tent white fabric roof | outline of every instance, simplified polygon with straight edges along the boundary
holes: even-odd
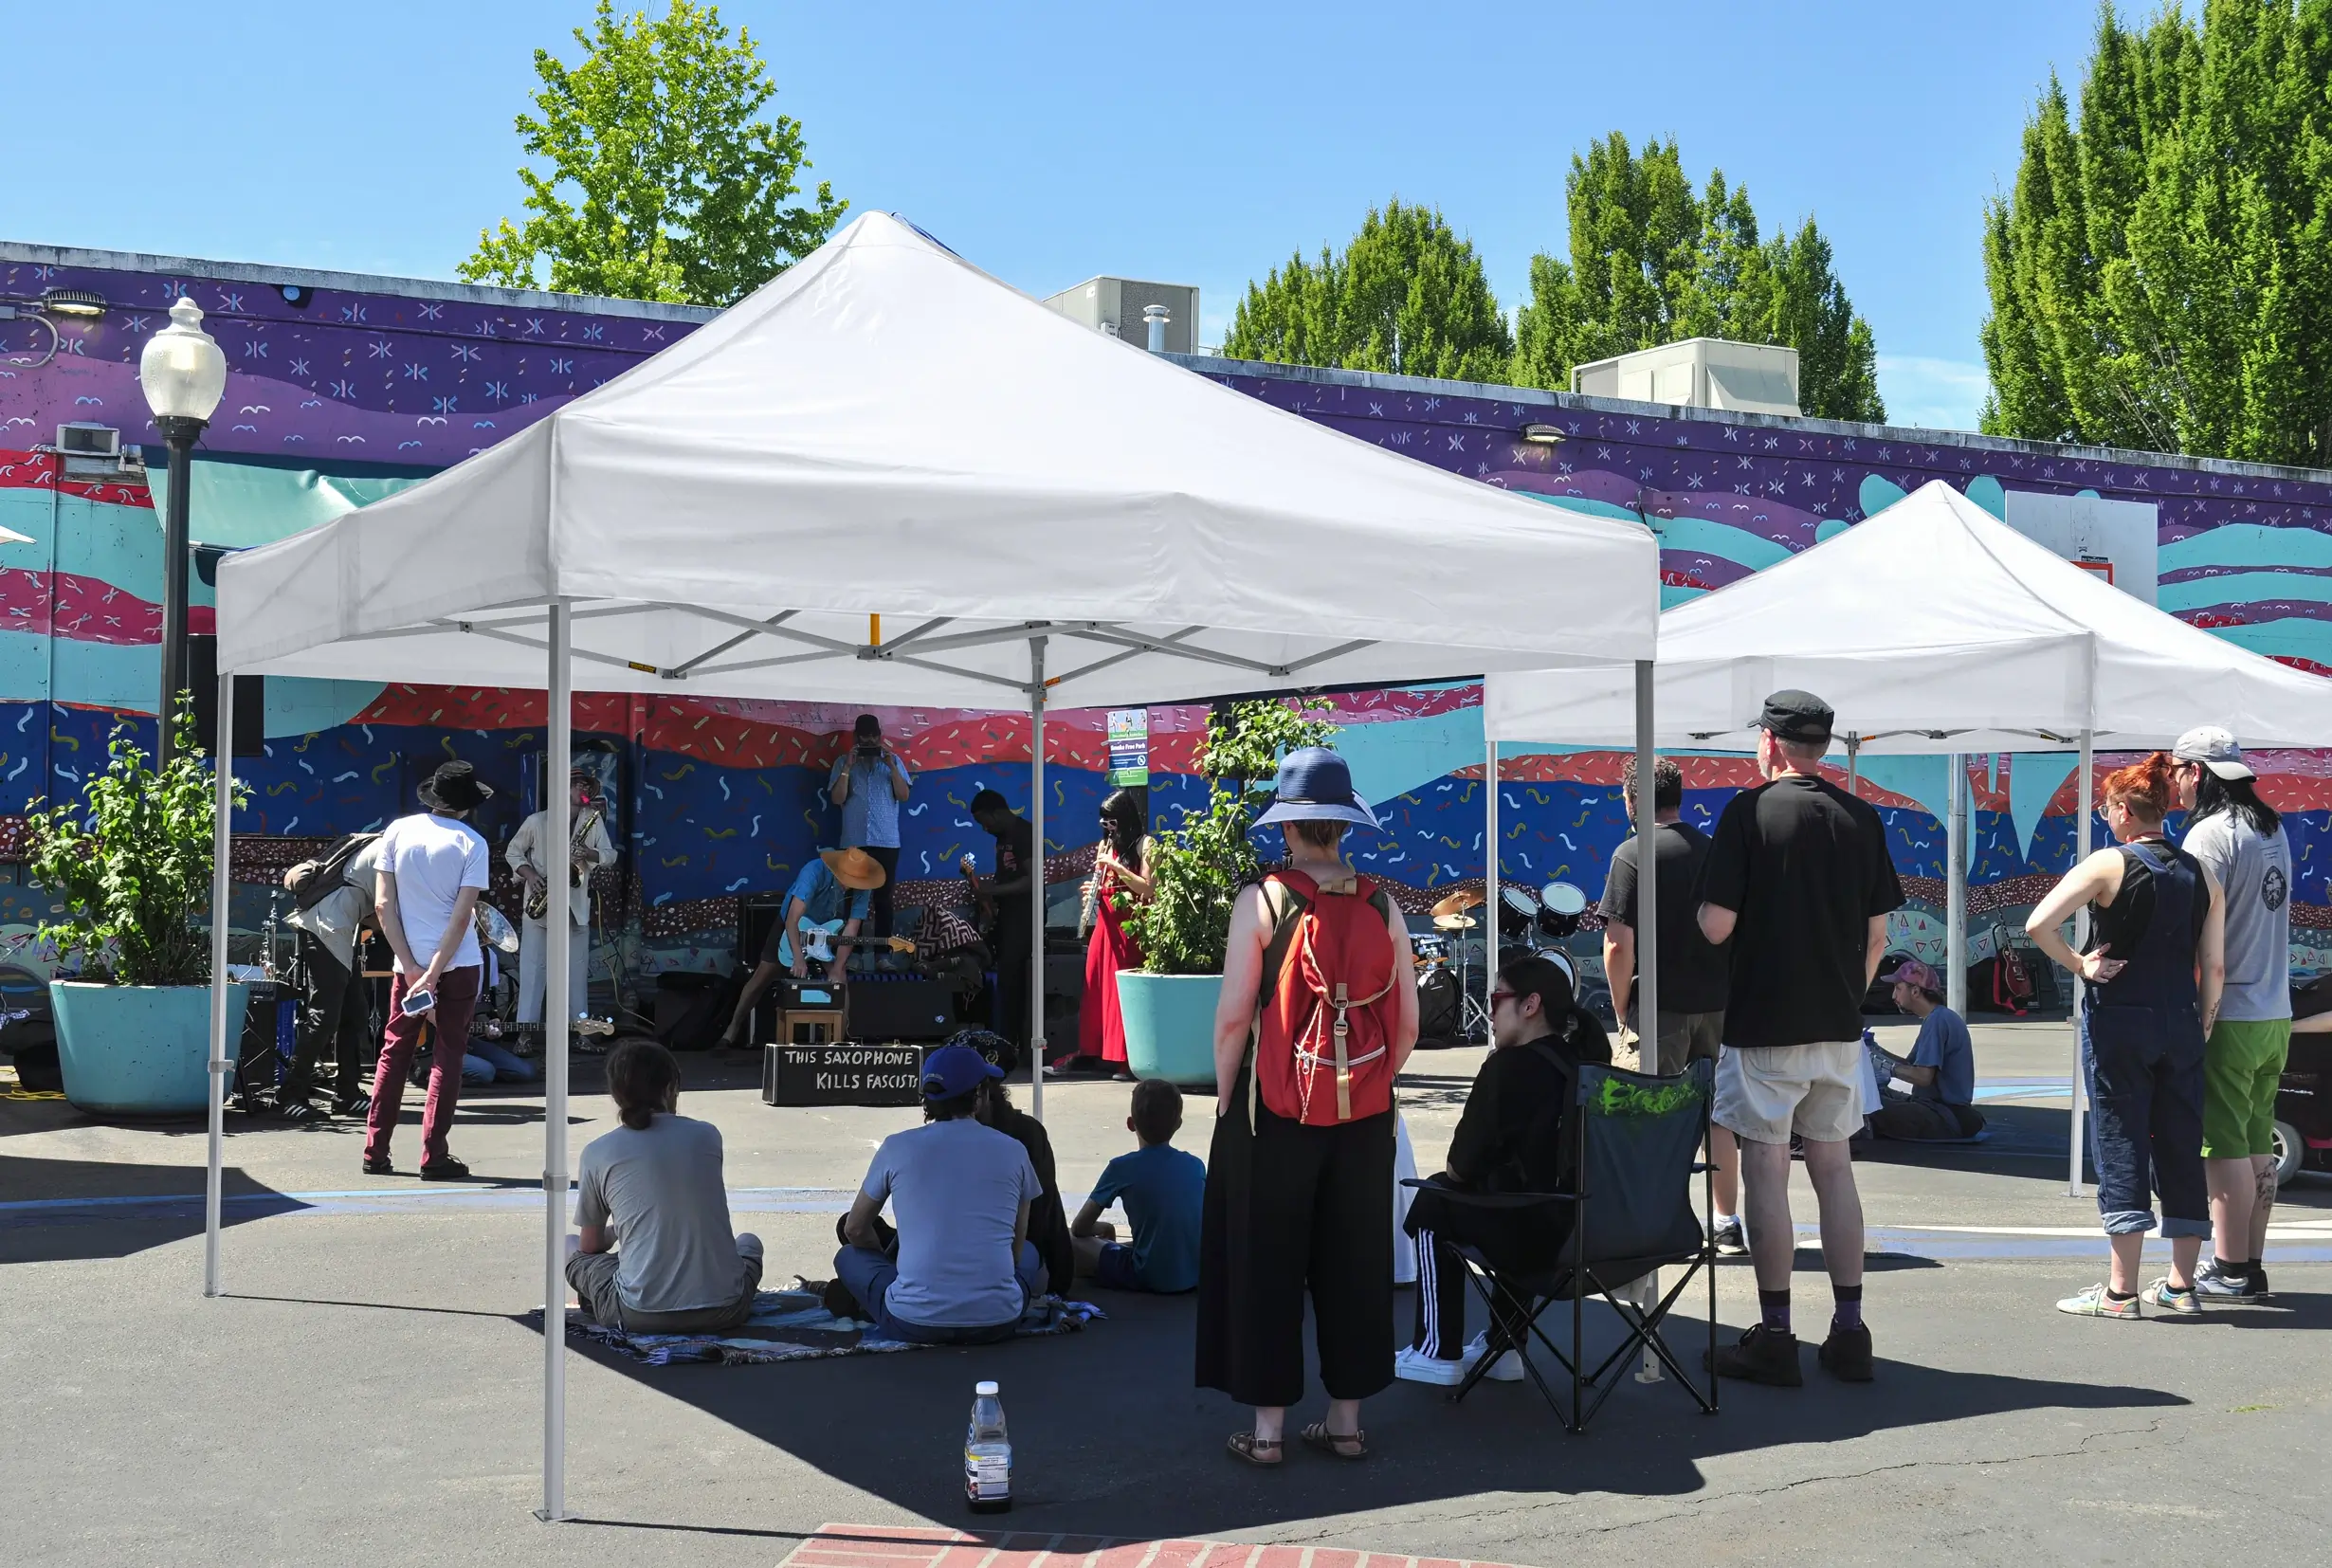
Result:
[[[2332,683],[2237,647],[2138,600],[2013,530],[1942,482],[1932,482],[1877,515],[1795,556],[1664,614],[1655,679],[1657,742],[1671,748],[1754,750],[1753,722],[1767,693],[1791,686],[1820,694],[1836,711],[1840,739],[1854,734],[1864,754],[1958,753],[2069,748],[2086,727],[2104,750],[2164,746],[2196,722],[2224,723],[2248,746],[2332,744]],[[1589,745],[1635,743],[1633,674],[1627,666],[1579,664],[1489,678],[1485,717],[1494,738]]]
[[[1568,514],[1328,430],[1069,321],[975,268],[895,216],[866,214],[777,280],[669,349],[438,477],[311,531],[226,559],[218,582],[221,667],[252,673],[540,687],[547,601],[573,602],[577,688],[1017,707],[1032,632],[1050,636],[1056,702],[1095,705],[1313,684],[1452,677],[1587,654],[1648,658],[1656,614],[1656,539],[1633,524]]]

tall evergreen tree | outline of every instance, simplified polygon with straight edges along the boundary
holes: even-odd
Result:
[[[2172,9],[2135,28],[2105,6],[2074,115],[2061,84],[2052,80],[2028,121],[2015,188],[1985,214],[1984,255],[1992,309],[1981,334],[1992,386],[1984,428],[1998,433],[2285,463],[2332,463],[2332,0],[2206,0],[2199,24]]]
[[[1569,260],[1539,253],[1530,263],[1530,299],[1518,315],[1512,377],[1518,384],[1567,388],[1575,365],[1700,335],[1795,347],[1800,356],[1800,407],[1814,416],[1877,422],[1886,416],[1876,384],[1874,338],[1832,271],[1832,249],[1812,218],[1795,234],[1764,239],[1745,187],[1730,185],[1718,170],[1696,195],[1674,143],[1649,142],[1639,154],[1616,131],[1574,158],[1567,185]]]
[[[1478,381],[1500,380],[1513,353],[1512,336],[1472,245],[1451,231],[1438,210],[1394,201],[1368,212],[1360,230],[1339,254],[1323,246],[1316,264],[1298,253],[1260,283],[1250,283],[1222,346],[1226,356]]]

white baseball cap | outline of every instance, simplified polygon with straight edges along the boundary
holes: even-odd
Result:
[[[2221,726],[2204,725],[2192,728],[2179,737],[2171,753],[2177,760],[2200,764],[2223,780],[2250,780],[2256,776],[2232,733]]]

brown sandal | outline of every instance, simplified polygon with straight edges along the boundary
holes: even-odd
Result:
[[[1357,1429],[1350,1434],[1337,1434],[1330,1432],[1322,1420],[1303,1428],[1301,1436],[1305,1445],[1341,1459],[1357,1461],[1369,1456],[1364,1431]]]
[[[1276,1468],[1284,1461],[1284,1443],[1279,1440],[1260,1440],[1249,1431],[1230,1434],[1227,1441],[1227,1447],[1231,1455],[1248,1464],[1261,1468]],[[1264,1457],[1266,1449],[1269,1456]]]

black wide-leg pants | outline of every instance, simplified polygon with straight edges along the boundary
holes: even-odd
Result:
[[[1395,1134],[1391,1111],[1334,1126],[1308,1126],[1258,1108],[1250,1133],[1244,1073],[1228,1114],[1216,1121],[1204,1200],[1195,1381],[1254,1407],[1290,1407],[1304,1395],[1303,1322],[1306,1292],[1310,1294],[1322,1385],[1332,1399],[1360,1399],[1380,1392],[1394,1379],[1393,1202]]]

